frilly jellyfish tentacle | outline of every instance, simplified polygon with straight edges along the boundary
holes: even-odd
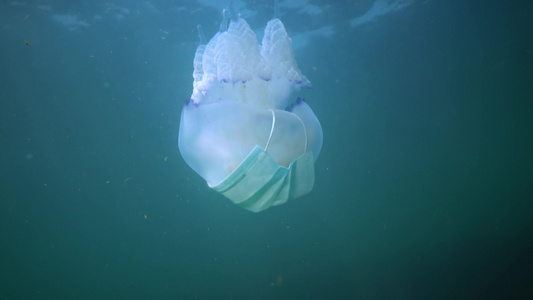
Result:
[[[223,18],[220,25],[219,30],[220,33],[227,31],[228,27],[228,18],[227,13],[228,15],[227,9],[223,9],[222,14]]]
[[[198,31],[200,45],[205,45],[207,42],[207,40],[203,32],[202,27],[199,23],[197,26],[197,33]]]
[[[274,12],[273,19],[280,19],[279,5],[278,0],[275,0],[274,3]]]

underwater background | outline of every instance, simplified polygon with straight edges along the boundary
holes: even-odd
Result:
[[[177,141],[181,108],[192,92],[192,61],[198,42],[197,24],[201,24],[208,38],[217,32],[226,1],[44,1],[9,0],[0,2],[0,299],[502,299],[530,299],[533,295],[533,133],[533,3],[526,1],[353,0],[347,1],[280,0],[281,19],[292,38],[300,71],[310,79],[314,88],[293,94],[305,98],[322,124],[325,142],[315,166],[316,182],[311,194],[257,214],[241,209],[211,189],[180,157]],[[273,1],[235,1],[235,7],[259,35],[273,14]]]

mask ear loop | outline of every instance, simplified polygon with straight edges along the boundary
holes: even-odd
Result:
[[[271,129],[267,143],[265,147],[264,152],[267,152],[271,139],[275,125],[276,118],[274,110],[270,109],[270,110],[272,113],[272,117],[273,119]],[[301,119],[298,115],[294,114],[294,115],[299,121],[302,126],[304,132],[305,140],[305,144],[304,153],[306,153],[308,148],[308,138],[307,131],[305,125]]]
[[[302,120],[298,115],[294,114],[294,115],[300,122],[303,128],[305,137],[305,144],[304,155],[307,151],[308,145],[308,138],[307,131],[305,125]]]
[[[264,150],[264,152],[267,152],[271,139],[275,125],[276,118],[274,110],[270,109],[270,110],[272,113],[272,117],[273,119],[270,134]]]

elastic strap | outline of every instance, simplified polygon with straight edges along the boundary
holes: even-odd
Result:
[[[270,134],[266,145],[264,151],[267,152],[272,136],[275,125],[276,118],[274,110],[270,109],[272,113],[272,117],[273,119]]]
[[[304,153],[308,152],[307,151],[308,145],[308,138],[306,129],[305,125],[302,120],[298,115],[294,114],[295,117],[296,115],[296,117],[300,122],[303,128],[305,136],[305,148]]]
[[[276,119],[275,111],[271,109],[270,110],[272,113],[272,117],[273,119],[271,129],[267,143],[265,147],[264,151],[267,152],[272,136],[275,125]],[[298,115],[294,114],[293,114],[299,121],[303,127],[305,139],[305,144],[304,153],[308,152],[307,151],[308,145],[308,138],[307,131],[305,125],[302,120]]]

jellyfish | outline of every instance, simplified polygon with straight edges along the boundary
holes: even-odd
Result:
[[[323,135],[320,123],[312,110],[305,100],[292,94],[303,88],[311,88],[311,83],[297,66],[291,41],[279,16],[276,0],[276,13],[266,26],[261,45],[247,22],[231,10],[224,10],[220,29],[207,43],[200,26],[198,28],[201,44],[196,51],[193,62],[193,90],[190,100],[186,102],[182,110],[179,131],[179,150],[185,162],[206,181],[209,187],[225,196],[238,206],[253,212],[258,212],[308,194],[314,186],[314,164],[321,150]]]

